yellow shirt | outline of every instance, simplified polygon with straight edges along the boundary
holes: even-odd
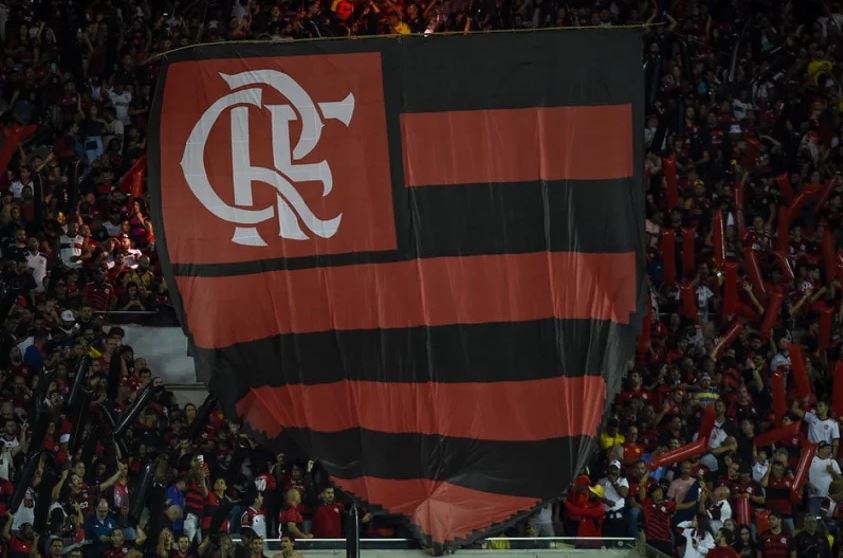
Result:
[[[625,441],[625,437],[619,433],[613,437],[608,434],[604,432],[600,434],[599,440],[601,449],[605,450],[610,448],[616,445],[622,445]]]
[[[393,33],[402,35],[406,35],[411,33],[409,26],[403,22],[399,22],[392,27]]]

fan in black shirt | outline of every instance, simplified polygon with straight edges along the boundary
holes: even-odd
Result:
[[[827,536],[818,527],[818,521],[816,516],[808,514],[804,517],[803,530],[796,537],[797,558],[831,558],[831,548]]]

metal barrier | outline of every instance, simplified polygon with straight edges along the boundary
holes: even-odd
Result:
[[[580,547],[594,549],[604,548],[624,550],[630,550],[638,546],[638,540],[628,537],[490,537],[460,548],[468,549],[496,551],[501,550],[568,550]],[[415,539],[393,538],[360,538],[360,550],[417,550],[421,548]],[[344,551],[346,547],[346,539],[297,539],[295,543],[297,551]],[[280,539],[272,538],[264,540],[266,551],[280,551]],[[240,538],[233,538],[233,542],[239,542]],[[603,543],[598,546],[594,543]]]

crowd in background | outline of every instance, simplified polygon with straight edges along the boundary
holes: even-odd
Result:
[[[645,40],[647,113],[645,166],[650,307],[635,362],[600,439],[600,456],[587,477],[579,478],[566,499],[562,516],[584,536],[646,535],[648,543],[670,556],[813,557],[842,556],[843,486],[840,464],[840,423],[843,419],[843,381],[840,369],[843,315],[843,287],[838,247],[843,246],[843,149],[841,59],[843,55],[843,7],[840,2],[784,1],[726,2],[674,1],[663,17],[668,24],[651,29]],[[679,447],[677,459],[659,459]]]
[[[398,34],[587,25],[650,24],[645,32],[646,158],[649,311],[635,361],[600,443],[599,457],[558,502],[548,504],[510,533],[607,537],[582,544],[611,545],[609,538],[644,535],[653,547],[682,556],[820,557],[840,555],[843,484],[834,378],[843,338],[843,275],[836,263],[838,245],[843,247],[843,132],[842,121],[843,4],[838,1],[798,0],[185,0],[7,0],[0,3],[0,140],[0,246],[5,294],[0,302],[0,440],[0,543],[8,556],[263,556],[262,538],[284,535],[281,555],[293,557],[293,539],[342,536],[344,506],[313,463],[267,453],[213,409],[178,404],[162,385],[161,374],[123,344],[124,330],[109,323],[111,312],[165,312],[170,302],[155,252],[155,237],[142,187],[147,118],[158,67],[150,56],[182,45],[223,40],[280,40],[386,33]],[[705,447],[672,464],[653,466],[665,452],[690,445],[713,410],[713,426],[702,438]],[[363,528],[371,536],[405,534],[396,518],[363,512]],[[756,436],[797,422],[791,437],[758,446]],[[7,509],[22,476],[29,476],[20,508]],[[814,448],[800,487],[798,470],[807,443]],[[145,406],[126,424],[120,424],[142,396]],[[122,426],[121,443],[100,434]]]

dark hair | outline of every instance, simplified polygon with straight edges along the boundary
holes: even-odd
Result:
[[[719,531],[719,535],[723,538],[726,544],[731,545],[734,540],[734,535],[730,530],[722,527]]]
[[[108,330],[107,337],[120,337],[121,339],[126,336],[125,335],[125,330],[119,327],[114,326],[116,327],[112,327]]]
[[[710,533],[711,529],[709,517],[706,514],[700,513],[696,515],[697,523],[697,528],[695,534],[702,533],[703,538],[706,532]]]

